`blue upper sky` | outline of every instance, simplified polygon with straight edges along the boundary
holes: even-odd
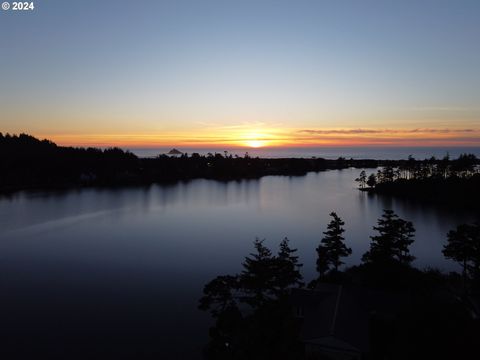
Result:
[[[59,138],[95,136],[125,141],[125,135],[141,138],[144,134],[188,138],[207,129],[229,135],[221,129],[232,128],[286,138],[298,130],[351,129],[463,129],[474,130],[456,137],[479,143],[480,110],[480,1],[456,0],[349,1],[263,0],[182,1],[35,0],[35,10],[26,12],[0,11],[0,131],[18,132],[22,131]]]

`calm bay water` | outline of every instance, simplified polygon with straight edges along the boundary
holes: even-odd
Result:
[[[459,209],[436,209],[404,201],[368,195],[355,189],[354,179],[360,170],[348,169],[309,174],[301,177],[270,176],[255,180],[220,182],[202,179],[173,185],[117,189],[88,189],[59,192],[20,193],[0,198],[0,332],[0,353],[13,349],[28,349],[37,353],[55,346],[59,356],[74,358],[69,349],[74,348],[111,354],[113,349],[130,358],[154,353],[171,359],[194,358],[207,338],[208,316],[195,308],[204,284],[216,275],[239,272],[244,256],[251,252],[254,237],[265,238],[267,245],[275,248],[285,236],[299,249],[305,277],[309,280],[314,277],[315,249],[329,220],[328,212],[335,211],[346,221],[346,240],[354,253],[347,261],[349,265],[357,264],[368,247],[372,228],[384,208],[393,209],[403,218],[413,221],[418,233],[412,251],[417,258],[414,264],[420,268],[431,266],[447,271],[457,269],[454,263],[444,260],[441,254],[447,231],[459,224],[473,219]]]

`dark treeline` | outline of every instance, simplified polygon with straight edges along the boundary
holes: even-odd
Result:
[[[83,186],[106,186],[147,184],[197,178],[226,179],[257,178],[266,175],[303,175],[311,171],[319,171],[331,169],[342,169],[350,167],[365,168],[373,168],[390,164],[395,165],[401,163],[394,161],[359,160],[340,158],[333,160],[318,158],[303,159],[299,158],[271,159],[254,158],[249,156],[233,156],[227,152],[204,155],[195,154],[176,156],[161,155],[155,158],[139,158],[130,152],[115,148],[108,149],[61,147],[48,140],[39,140],[26,134],[16,135],[4,135],[0,133],[0,191],[18,190],[32,188],[49,188]]]
[[[345,243],[343,221],[336,213],[330,213],[332,219],[316,249],[317,255],[316,268],[319,275],[305,287],[298,258],[286,239],[281,242],[276,255],[258,239],[254,242],[255,251],[245,258],[240,274],[218,276],[205,286],[198,308],[210,312],[216,322],[210,330],[210,341],[205,349],[204,357],[208,359],[397,359],[453,359],[480,355],[477,344],[480,330],[478,302],[480,291],[480,223],[461,225],[447,234],[443,253],[446,258],[454,260],[462,266],[463,277],[456,273],[445,274],[432,269],[422,271],[411,266],[414,259],[409,250],[414,240],[415,228],[411,222],[400,218],[391,210],[385,210],[374,229],[369,250],[362,255],[362,264],[341,270],[343,259],[351,255],[352,251]],[[326,327],[324,337],[318,337]],[[311,340],[312,334],[317,334],[317,338]]]
[[[448,155],[441,159],[433,158],[419,161],[410,156],[407,160],[394,163],[388,163],[375,173],[368,174],[363,170],[356,180],[359,184],[360,189],[381,194],[394,195],[409,198],[423,200],[450,205],[460,205],[464,207],[480,208],[480,161],[474,154],[462,154],[456,159],[451,159]]]
[[[372,160],[347,160],[342,158],[335,160],[326,160],[321,158],[309,159],[268,159],[252,158],[246,154],[242,157],[230,155],[226,152],[211,154],[204,156],[196,153],[177,156],[160,155],[155,158],[139,158],[130,152],[115,148],[108,149],[61,147],[48,140],[39,140],[31,136],[23,134],[16,136],[0,134],[0,190],[15,190],[31,188],[85,186],[106,186],[143,184],[199,178],[226,179],[257,178],[266,175],[303,175],[310,171],[319,171],[329,169],[340,169],[352,166],[363,167],[377,167],[378,163]]]
[[[0,134],[0,190],[16,190],[28,188],[87,186],[105,186],[145,184],[196,178],[229,179],[254,178],[266,175],[302,175],[309,171],[318,171],[330,168],[344,168],[352,165],[344,159],[329,161],[322,159],[268,159],[250,158],[247,153],[242,157],[216,153],[203,156],[195,153],[190,155],[174,156],[161,155],[155,158],[139,158],[130,152],[115,148],[108,149],[61,147],[46,139],[41,141],[31,136],[23,134],[16,136]],[[378,165],[374,162],[358,162],[359,166],[373,167]]]
[[[16,136],[4,135],[0,134],[0,190],[15,190],[29,188],[65,187],[91,184],[102,185],[122,183],[127,183],[138,171],[140,165],[138,159],[134,154],[115,148],[103,150],[95,148],[83,148],[61,147],[48,140],[39,140],[31,136],[23,134]]]

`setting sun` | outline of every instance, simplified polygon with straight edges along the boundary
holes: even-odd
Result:
[[[253,132],[249,132],[240,137],[243,139],[241,141],[245,146],[253,148],[259,148],[268,145],[271,135],[266,135],[265,133],[261,133],[257,131]]]
[[[249,140],[244,143],[249,147],[256,148],[257,148],[265,146],[266,142],[262,140]]]

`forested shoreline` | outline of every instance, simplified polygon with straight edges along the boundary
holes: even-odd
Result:
[[[388,164],[377,171],[369,174],[363,170],[356,180],[359,184],[360,189],[377,194],[394,196],[437,204],[452,206],[460,208],[480,209],[480,170],[479,161],[474,154],[462,154],[456,159],[452,159],[447,155],[442,159],[433,158],[420,161],[410,157],[406,160],[401,162]]]
[[[99,187],[132,186],[171,182],[200,178],[220,180],[234,180],[258,178],[269,175],[302,176],[311,172],[350,168],[373,169],[369,177],[364,170],[358,180],[361,189],[380,194],[430,200],[435,202],[476,206],[480,203],[480,195],[477,190],[480,186],[479,160],[473,155],[463,155],[458,159],[451,158],[416,160],[411,157],[406,160],[348,159],[341,157],[335,160],[320,158],[266,158],[250,157],[247,152],[244,156],[231,155],[227,152],[202,155],[196,153],[171,156],[163,154],[153,158],[141,158],[130,152],[117,148],[100,149],[96,148],[80,148],[59,146],[48,140],[41,140],[26,134],[12,135],[0,133],[0,192],[4,193],[30,189],[59,189],[94,186]]]
[[[93,186],[110,186],[141,185],[199,178],[226,180],[257,178],[268,175],[304,175],[308,172],[352,167],[363,168],[374,168],[381,166],[383,162],[372,160],[357,160],[341,158],[334,160],[328,160],[321,158],[291,158],[277,159],[253,158],[246,153],[243,157],[233,156],[227,152],[202,155],[196,153],[171,156],[167,155],[160,155],[154,158],[141,158],[130,152],[117,148],[100,149],[96,148],[79,148],[59,146],[48,140],[41,140],[26,134],[12,135],[0,133],[0,192],[15,191],[27,189],[48,189]]]

